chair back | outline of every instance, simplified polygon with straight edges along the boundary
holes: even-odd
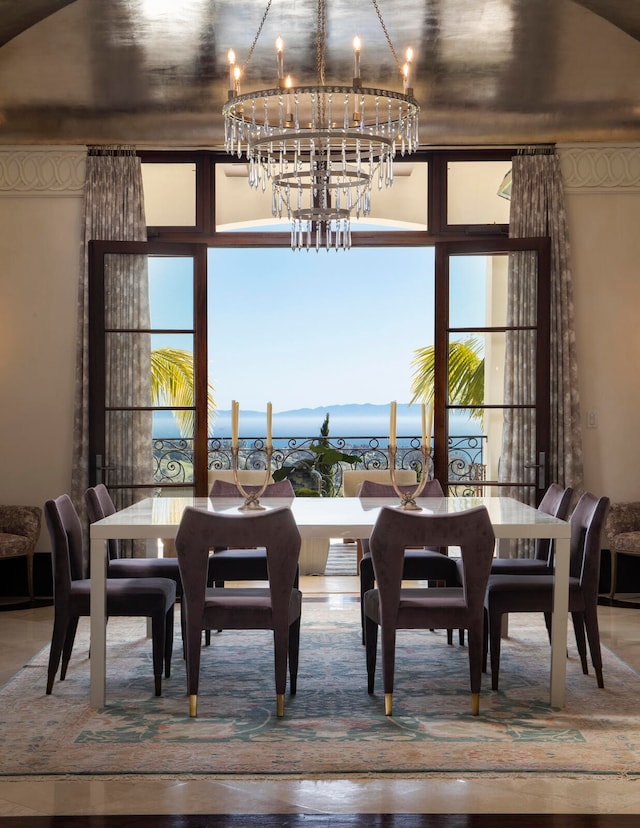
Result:
[[[358,491],[362,483],[366,480],[390,485],[391,478],[389,469],[345,469],[342,476],[343,494],[344,497],[353,497],[358,496]],[[399,485],[408,485],[417,483],[417,475],[414,469],[399,469],[395,471],[396,481]]]
[[[290,508],[280,507],[262,512],[251,512],[235,514],[207,512],[186,506],[176,536],[177,559],[182,580],[187,622],[188,626],[200,624],[205,601],[210,550],[214,548],[243,547],[265,547],[272,609],[274,618],[288,617],[289,601],[296,577],[301,541],[300,535]]]
[[[546,491],[538,507],[538,510],[547,514],[558,518],[565,521],[568,517],[573,493],[573,488],[564,488],[560,485],[556,483],[552,483]],[[546,560],[550,567],[553,563],[553,547],[551,538],[537,538],[535,544],[535,558],[538,560]]]
[[[89,522],[93,523],[116,513],[116,509],[108,490],[104,484],[98,484],[94,487],[88,488],[85,493],[85,501]],[[119,559],[119,545],[117,539],[109,539],[107,543],[109,561]]]
[[[358,493],[358,497],[363,498],[397,498],[398,495],[392,484],[386,484],[368,480],[364,480],[360,486]],[[444,495],[440,482],[436,479],[432,479],[427,481],[420,497],[443,497]],[[399,485],[398,488],[402,494],[409,493],[413,493],[416,489],[417,484],[411,485]]]
[[[462,512],[447,514],[433,514],[405,511],[390,507],[383,507],[376,521],[370,539],[370,548],[380,600],[380,611],[385,623],[395,628],[403,570],[404,550],[409,547],[438,547],[459,546],[462,554],[463,586],[465,603],[470,615],[483,611],[485,592],[494,552],[495,536],[486,507],[480,506]]]
[[[252,469],[239,469],[237,473],[239,482],[243,485],[261,485],[264,481],[266,470]],[[213,469],[208,471],[208,484],[210,489],[217,480],[234,484],[235,476],[233,469]],[[273,482],[270,474],[268,482]]]
[[[217,479],[213,482],[209,495],[211,497],[236,498],[243,497],[235,483],[223,480]],[[289,480],[285,480],[268,484],[260,497],[270,497],[293,498],[295,494],[293,487]],[[241,480],[240,483],[245,491],[250,494],[260,491],[262,485],[245,485]]]
[[[570,518],[571,529],[570,552],[570,576],[579,579],[581,587],[586,596],[597,596],[600,571],[601,541],[610,501],[607,497],[598,498],[589,492],[585,492],[579,500]]]
[[[71,582],[87,578],[87,565],[84,559],[83,550],[83,536],[81,523],[76,510],[69,496],[64,494],[57,498],[47,500],[44,507],[45,519],[52,546],[52,563],[54,587],[54,602],[67,601],[71,590]]]

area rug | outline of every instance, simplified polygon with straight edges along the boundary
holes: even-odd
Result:
[[[380,674],[374,696],[366,693],[365,649],[361,646],[358,603],[304,603],[298,694],[286,699],[285,717],[275,718],[271,635],[264,632],[225,632],[213,635],[211,646],[203,650],[198,719],[189,719],[181,645],[177,636],[171,678],[164,681],[162,698],[154,698],[150,646],[139,620],[110,619],[108,627],[108,704],[101,712],[89,709],[88,623],[82,619],[67,679],[55,683],[52,696],[45,695],[47,653],[46,649],[0,690],[0,771],[2,775],[94,774],[347,775],[456,773],[636,774],[640,773],[640,676],[605,648],[604,653],[605,689],[597,689],[594,675],[582,675],[571,632],[567,668],[567,707],[558,711],[548,705],[549,647],[541,616],[511,616],[509,640],[503,646],[500,692],[491,692],[489,676],[485,676],[479,717],[470,716],[467,648],[447,645],[445,632],[409,631],[399,633],[393,717],[385,718]]]

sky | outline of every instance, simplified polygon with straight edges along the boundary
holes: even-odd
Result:
[[[264,410],[270,400],[275,412],[348,403],[388,404],[391,400],[410,402],[412,361],[416,349],[433,343],[434,297],[434,253],[432,248],[383,248],[296,252],[286,249],[210,249],[209,254],[209,374],[219,409],[230,409],[231,399],[237,399],[243,409]],[[150,282],[153,327],[191,327],[192,321],[191,261],[159,259],[152,262]],[[476,319],[485,311],[484,258],[467,257],[458,261],[455,293],[451,293],[457,320]],[[152,346],[168,345],[193,350],[190,335],[156,336]]]

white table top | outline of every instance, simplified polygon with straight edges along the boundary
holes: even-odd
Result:
[[[146,499],[90,526],[91,539],[128,538],[174,538],[185,506],[221,513],[238,514],[243,499],[178,497],[161,497]],[[396,506],[398,501],[386,499],[333,498],[265,498],[261,504],[268,508],[290,505],[302,538],[349,537],[368,537],[382,506]],[[570,538],[570,525],[510,498],[496,497],[451,497],[446,498],[423,498],[416,501],[424,510],[415,514],[447,513],[456,512],[483,505],[487,508],[497,538],[541,537]]]

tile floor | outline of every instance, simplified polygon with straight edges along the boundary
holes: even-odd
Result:
[[[430,777],[426,784],[424,779],[383,777],[350,780],[309,778],[293,780],[271,779],[216,778],[196,779],[127,777],[74,780],[70,778],[0,779],[0,817],[39,815],[237,813],[569,813],[640,813],[640,778],[572,777],[532,777]],[[52,607],[0,612],[0,685],[4,683],[50,639]],[[640,613],[639,609],[602,606],[600,610],[601,639],[629,664],[640,671]],[[352,600],[359,591],[356,577],[314,577],[301,579],[303,592],[309,596],[330,596],[333,601]]]

